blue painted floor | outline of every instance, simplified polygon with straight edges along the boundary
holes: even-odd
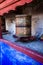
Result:
[[[1,46],[0,51],[0,65],[43,65],[42,63],[36,61],[30,57],[23,53],[18,51],[15,49],[14,49],[3,42],[0,42],[0,48]]]
[[[29,48],[33,50],[39,52],[37,53],[43,54],[43,41],[38,41],[40,40],[36,41],[34,41],[30,42],[32,41],[26,42],[19,42],[21,41],[16,42],[14,41],[17,41],[17,38],[13,38],[12,34],[5,34],[4,36],[3,34],[3,39],[5,39],[9,41],[15,43],[13,44],[17,43],[16,44],[24,47]]]

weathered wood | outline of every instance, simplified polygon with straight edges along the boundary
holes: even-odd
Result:
[[[2,30],[1,27],[2,29],[1,25],[2,21],[1,19],[1,15],[0,17],[0,38],[2,38]]]

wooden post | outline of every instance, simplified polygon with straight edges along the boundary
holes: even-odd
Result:
[[[1,15],[0,18],[0,40],[2,37],[2,30],[1,23],[2,25]]]

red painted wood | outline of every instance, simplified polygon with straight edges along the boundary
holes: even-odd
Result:
[[[40,54],[29,49],[30,48],[27,48],[23,47],[25,48],[22,47],[9,42],[10,41],[8,41],[1,39],[0,40],[1,41],[6,43],[4,44],[7,44],[13,48],[23,53],[24,53],[37,61],[43,63],[43,55]]]
[[[19,6],[26,4],[24,3],[29,3],[33,1],[31,0],[12,0],[14,1],[10,0],[6,0],[1,4],[0,5],[0,15],[2,15],[4,13],[8,13],[8,11],[13,10],[15,10],[16,7]]]
[[[5,0],[0,0],[0,4],[1,3]]]

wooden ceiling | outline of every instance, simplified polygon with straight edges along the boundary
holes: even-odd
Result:
[[[5,1],[6,0],[0,0],[0,4]]]

